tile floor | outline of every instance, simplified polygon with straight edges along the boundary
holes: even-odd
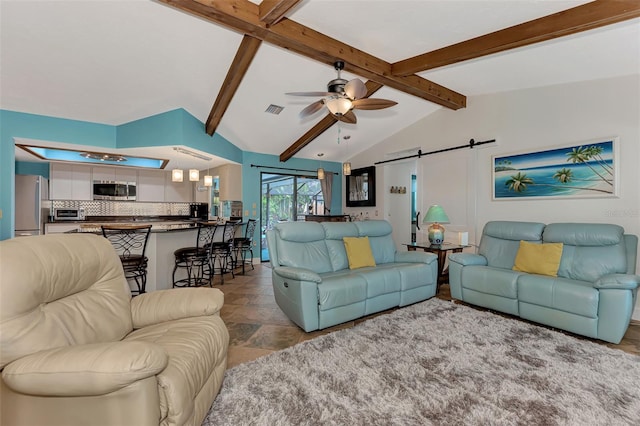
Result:
[[[371,316],[346,323],[324,330],[306,333],[287,318],[275,303],[271,281],[271,270],[267,264],[256,265],[254,270],[248,269],[245,275],[238,275],[234,278],[226,277],[224,285],[220,285],[217,276],[214,280],[214,286],[222,290],[225,295],[225,303],[221,315],[230,332],[230,345],[228,355],[228,368],[257,358],[270,353],[336,330],[352,327],[356,324],[372,317]],[[595,340],[593,341],[640,356],[640,321],[633,321],[620,345],[610,344]],[[437,297],[450,301],[449,285],[442,285]]]

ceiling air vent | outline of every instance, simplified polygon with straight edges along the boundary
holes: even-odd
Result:
[[[272,104],[270,104],[266,110],[265,111],[265,112],[277,115],[284,109],[284,107]]]

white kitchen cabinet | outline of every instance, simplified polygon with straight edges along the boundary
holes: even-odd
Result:
[[[45,234],[63,233],[81,229],[80,228],[80,224],[76,223],[45,223]]]
[[[93,180],[102,181],[132,182],[137,182],[137,171],[138,170],[126,167],[104,166],[93,166],[92,170],[93,174]]]
[[[150,202],[165,202],[165,175],[170,173],[163,170],[138,170],[137,201]]]
[[[92,200],[92,193],[91,166],[75,164],[59,163],[50,163],[50,193],[49,195],[51,200]]]
[[[219,181],[220,187],[219,196],[221,200],[242,200],[242,166],[237,164],[226,164],[215,169],[219,177]]]

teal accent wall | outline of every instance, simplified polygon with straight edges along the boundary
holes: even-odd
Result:
[[[109,149],[175,145],[182,145],[209,153],[243,165],[243,205],[250,210],[254,202],[258,210],[260,202],[260,171],[269,171],[269,169],[260,169],[250,166],[256,164],[267,166],[315,170],[319,167],[338,172],[342,169],[340,163],[293,158],[285,163],[280,162],[277,156],[245,152],[217,133],[213,137],[206,134],[203,123],[183,109],[177,109],[121,125],[115,126],[30,114],[4,110],[0,110],[0,207],[2,214],[0,221],[0,240],[11,238],[15,227],[14,208],[14,177],[16,173],[49,176],[48,166],[15,161],[15,138],[50,141],[93,146]],[[334,180],[331,210],[331,214],[341,214],[342,179],[339,174]]]
[[[289,174],[303,174],[303,172],[290,171],[260,167],[252,167],[251,165],[267,166],[283,168],[310,170],[315,170],[321,166],[324,170],[339,173],[334,178],[332,190],[331,215],[337,215],[342,214],[342,194],[341,163],[335,162],[293,158],[285,162],[280,162],[279,157],[274,155],[262,154],[244,151],[244,155],[242,173],[242,184],[243,204],[244,210],[249,210],[250,216],[255,202],[258,218],[260,213],[261,192],[260,177],[261,172],[267,172]]]
[[[48,162],[25,162],[15,161],[15,174],[26,175],[37,175],[42,176],[49,179],[49,174],[50,170]]]
[[[0,208],[2,215],[0,222],[0,240],[11,238],[15,229],[14,206],[14,194],[16,166],[15,161],[15,138],[61,142],[111,148],[115,147],[116,135],[115,127],[107,125],[16,112],[4,110],[0,110]]]

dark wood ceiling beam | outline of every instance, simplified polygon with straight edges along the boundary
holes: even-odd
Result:
[[[205,125],[207,134],[213,135],[245,75],[262,41],[253,37],[245,35],[238,49],[215,101]]]
[[[292,157],[311,142],[336,123],[338,121],[331,114],[327,114],[323,119],[314,126],[295,142],[282,153],[281,153],[279,158],[281,162],[285,162]],[[362,98],[368,98],[381,88],[383,85],[370,80],[365,83],[367,90],[366,95]]]
[[[247,0],[159,0],[162,2],[205,19],[270,43],[332,66],[336,60],[342,60],[346,62],[345,70],[404,92],[452,109],[464,108],[466,104],[466,96],[415,75],[403,76],[394,76],[391,72],[391,64],[380,59],[286,18],[271,26],[260,20],[259,6]]]
[[[640,0],[598,0],[592,2],[504,29],[397,62],[392,65],[392,73],[397,76],[406,76],[432,69],[492,54],[541,42],[612,24],[626,20],[640,17]]]
[[[287,12],[302,0],[263,0],[259,5],[259,19],[268,26],[275,24],[281,19],[282,19]]]

